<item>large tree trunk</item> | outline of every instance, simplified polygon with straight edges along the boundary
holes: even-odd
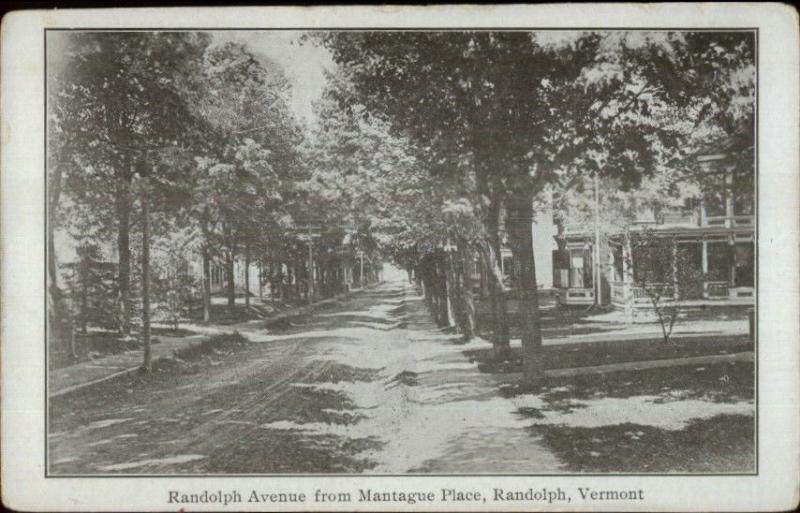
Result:
[[[58,274],[57,257],[55,249],[55,221],[61,193],[62,181],[61,166],[52,164],[48,192],[47,246],[48,296],[48,318],[49,338],[48,343],[56,341],[64,346],[63,350],[74,359],[76,358],[72,328],[68,310],[64,295],[58,284]]]
[[[476,160],[475,174],[477,189],[482,198],[484,209],[483,221],[486,234],[486,243],[479,248],[485,268],[493,322],[494,327],[492,337],[495,358],[499,360],[510,359],[510,339],[508,315],[502,272],[500,266],[501,251],[499,218],[502,204],[504,185],[495,179],[491,168],[498,164],[493,157],[492,149],[486,145],[486,141],[476,133],[473,143],[475,148]],[[475,121],[475,127],[480,123],[479,119]]]
[[[49,191],[47,235],[47,265],[50,291],[58,288],[58,282],[57,263],[54,238],[55,230],[55,222],[58,205],[60,201],[61,187],[62,178],[61,167],[57,165],[53,165],[49,183]]]
[[[275,263],[272,261],[270,261],[269,266],[269,274],[268,278],[270,287],[270,299],[273,304],[277,298],[275,289],[276,285],[276,276]]]
[[[444,253],[440,252],[435,255],[434,260],[435,264],[434,267],[435,271],[434,278],[434,289],[437,297],[439,326],[446,327],[450,325],[450,320],[447,287],[446,264]]]
[[[207,244],[204,243],[202,249],[203,285],[202,289],[203,315],[203,320],[205,323],[209,323],[211,319],[211,281],[210,258],[209,252]]]
[[[442,266],[445,278],[445,282],[446,288],[445,292],[448,309],[449,326],[455,326],[458,332],[462,332],[464,322],[463,318],[460,291],[457,284],[457,279],[455,273],[455,255],[447,254],[442,255]]]
[[[143,364],[142,369],[147,372],[151,372],[152,368],[151,343],[150,336],[150,273],[149,250],[150,226],[148,187],[147,178],[143,178],[141,195],[142,215],[142,312],[142,337],[144,352]]]
[[[87,336],[88,308],[89,282],[89,259],[85,249],[81,256],[80,269],[80,287],[81,291],[80,304],[80,330],[82,336]]]
[[[249,271],[250,261],[249,249],[249,245],[245,245],[245,256],[244,264],[245,268],[244,271],[244,281],[245,305],[248,310],[250,306],[249,276],[250,277]]]
[[[235,305],[235,258],[236,250],[234,241],[232,231],[229,227],[225,227],[225,236],[226,244],[228,248],[225,252],[225,267],[226,279],[227,303],[229,307],[233,308]]]
[[[228,251],[226,251],[225,258],[226,285],[227,299],[227,303],[229,307],[235,307],[235,265],[234,267],[235,260],[232,251]]]
[[[459,243],[459,256],[460,268],[458,269],[460,281],[463,292],[463,303],[465,319],[466,323],[465,328],[465,338],[469,339],[474,336],[476,326],[474,298],[473,293],[472,272],[474,257],[473,253],[467,248],[465,244]]]
[[[510,338],[509,319],[502,271],[500,267],[501,252],[499,218],[502,203],[498,194],[493,194],[488,208],[487,223],[488,241],[485,247],[484,262],[487,268],[490,300],[494,324],[493,339],[492,339],[495,357],[499,360],[510,359]]]
[[[273,274],[274,285],[271,285],[272,288],[273,302],[277,296],[278,299],[283,299],[283,262],[277,262],[276,265],[277,270]]]
[[[286,297],[289,299],[293,299],[296,297],[295,282],[295,274],[293,265],[288,261],[286,272],[287,281],[286,290]]]
[[[529,385],[539,385],[544,379],[541,330],[538,306],[538,288],[536,280],[532,233],[533,207],[533,197],[528,194],[521,194],[513,197],[509,203],[508,220],[509,235],[516,268],[516,277],[521,297],[519,311],[520,323],[522,330],[522,358],[524,382]]]
[[[210,235],[208,225],[204,220],[202,227],[203,236],[202,255],[202,266],[203,282],[202,286],[203,320],[205,323],[209,323],[211,319],[211,271],[209,245]]]
[[[130,319],[131,315],[130,282],[131,271],[130,230],[130,218],[132,205],[131,190],[131,181],[134,168],[131,164],[131,174],[122,177],[118,181],[116,193],[116,211],[118,224],[117,245],[119,262],[118,277],[119,332],[124,335],[129,335],[131,330]]]
[[[481,259],[486,273],[490,303],[494,328],[492,334],[493,349],[495,358],[499,360],[507,360],[511,356],[508,312],[505,297],[505,287],[503,283],[503,278],[499,263],[490,244],[486,242],[480,246]]]
[[[424,255],[421,260],[418,267],[418,275],[422,284],[422,292],[425,300],[431,313],[434,317],[434,320],[438,322],[437,318],[438,312],[435,308],[435,299],[433,291],[433,274],[432,270],[433,264],[432,259],[430,255]]]
[[[459,241],[457,251],[451,255],[450,266],[450,273],[448,276],[448,280],[452,281],[452,286],[454,301],[454,311],[459,331],[464,337],[465,340],[469,340],[474,336],[475,324],[475,318],[474,301],[471,288],[471,281],[468,262],[469,258],[469,253],[463,241]]]

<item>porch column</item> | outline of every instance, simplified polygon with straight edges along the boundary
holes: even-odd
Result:
[[[725,225],[728,229],[733,227],[733,215],[734,215],[732,187],[733,181],[732,167],[727,167],[725,175],[725,215],[726,213]]]
[[[623,238],[622,253],[622,273],[623,291],[625,303],[624,311],[627,323],[633,323],[633,292],[630,287],[632,273],[633,271],[632,251],[631,246],[630,237],[627,233]]]
[[[708,275],[708,247],[707,240],[703,239],[702,242],[702,271],[704,275]]]
[[[729,279],[728,277],[729,288],[733,288],[736,287],[735,277],[736,273],[736,262],[735,239],[735,235],[731,234],[728,241],[729,247],[729,253],[730,257],[729,264]],[[729,293],[730,296],[730,290]]]

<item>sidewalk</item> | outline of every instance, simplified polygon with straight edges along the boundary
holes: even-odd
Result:
[[[355,289],[337,296],[318,301],[312,304],[288,309],[274,315],[230,325],[201,325],[190,323],[182,323],[181,327],[198,333],[184,337],[175,337],[160,335],[152,337],[160,342],[151,346],[153,361],[171,357],[188,348],[198,345],[216,335],[231,334],[237,330],[246,339],[252,332],[265,330],[264,324],[303,314],[318,307],[348,298],[366,289]],[[141,348],[111,355],[48,371],[48,397],[52,398],[138,370],[142,363],[143,354]],[[371,288],[367,285],[366,290]]]
[[[731,354],[669,359],[626,362],[605,365],[546,370],[545,375],[550,378],[559,378],[580,376],[590,374],[602,374],[614,372],[635,371],[662,368],[698,365],[709,365],[718,363],[741,362],[754,362],[754,352],[741,352]]]
[[[616,326],[594,333],[572,334],[562,334],[549,337],[545,329],[543,345],[555,345],[577,343],[647,339],[663,339],[663,334],[660,326],[656,324],[634,324],[630,325]],[[725,336],[747,335],[749,331],[748,320],[717,321],[696,321],[680,325],[676,325],[670,338],[674,339],[716,335]]]

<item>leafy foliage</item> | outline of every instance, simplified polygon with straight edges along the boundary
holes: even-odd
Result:
[[[702,272],[696,268],[685,249],[680,247],[674,238],[662,236],[650,230],[631,235],[631,253],[628,264],[629,268],[633,269],[632,282],[649,300],[661,327],[664,340],[667,344],[680,314],[679,302],[697,296],[698,288],[702,289]]]

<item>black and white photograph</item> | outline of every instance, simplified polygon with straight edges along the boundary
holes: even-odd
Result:
[[[170,9],[158,23],[78,15],[36,30],[39,98],[30,126],[13,132],[4,160],[3,473],[8,474],[10,439],[34,447],[24,476],[77,498],[63,507],[142,508],[176,509],[580,509],[695,508],[650,479],[753,483],[784,467],[789,480],[798,470],[775,456],[796,453],[797,390],[796,330],[785,314],[797,304],[797,190],[797,156],[786,152],[797,134],[768,129],[784,124],[777,111],[775,40],[755,21],[650,23],[538,24],[530,14],[518,25],[443,21],[448,7],[410,10],[436,14],[441,23],[398,22],[397,14],[329,18],[288,9],[240,11],[275,15],[273,23],[229,24],[235,8],[206,12],[195,25]],[[786,115],[795,120],[797,78],[788,67]],[[107,490],[138,489],[143,497],[117,504]],[[24,105],[8,100],[4,116],[20,116]],[[38,336],[12,336],[35,323]],[[4,42],[17,35],[4,18]],[[40,231],[22,227],[38,214]],[[31,431],[11,430],[23,418]],[[23,311],[30,298],[42,306]]]
[[[136,473],[511,473],[608,472],[751,473],[755,471],[754,397],[756,36],[753,31],[157,31],[75,31],[47,32],[49,245],[48,472],[55,474]]]

